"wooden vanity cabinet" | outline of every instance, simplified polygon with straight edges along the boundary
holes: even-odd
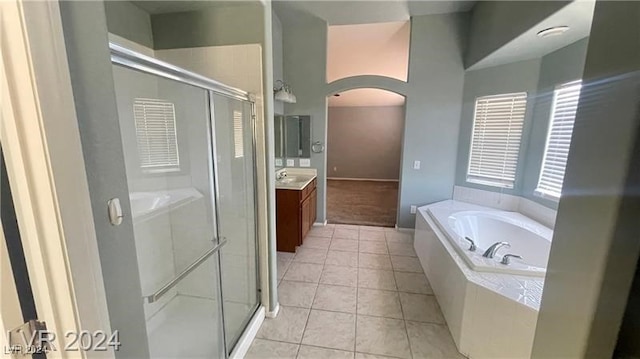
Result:
[[[276,219],[277,251],[291,252],[295,252],[296,247],[302,245],[303,241],[315,222],[317,214],[317,191],[316,187],[317,181],[314,179],[301,190],[293,189],[276,189]]]

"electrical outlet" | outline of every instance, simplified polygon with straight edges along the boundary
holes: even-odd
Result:
[[[334,173],[335,172],[337,171],[337,167],[334,166],[333,169]]]
[[[420,169],[421,162],[417,160],[415,162],[414,160],[413,169],[417,170]]]
[[[417,206],[415,205],[411,205],[410,208],[410,213],[412,214],[416,214],[417,208]]]

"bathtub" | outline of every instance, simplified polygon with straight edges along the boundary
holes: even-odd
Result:
[[[181,188],[177,189],[159,191],[139,192],[132,192],[129,194],[131,206],[132,218],[135,224],[152,218],[160,214],[176,208],[204,197],[196,188]]]
[[[418,208],[417,212],[414,242],[416,252],[438,302],[458,350],[469,358],[493,358],[498,357],[529,358],[531,354],[552,234],[552,230],[517,212],[509,212],[453,200],[449,200]],[[493,259],[483,258],[482,254],[490,245],[499,241],[510,242],[511,248],[501,248]],[[512,259],[509,265],[499,264],[502,254],[513,253],[523,256],[523,260]],[[470,242],[463,240],[465,236],[472,238],[478,247],[475,253],[469,250]]]
[[[516,274],[545,277],[553,230],[517,212],[504,211],[471,205],[473,209],[460,209],[470,207],[456,201],[451,201],[448,205],[434,206],[427,209],[430,215],[471,269],[475,271]],[[510,248],[502,247],[493,259],[482,257],[483,252],[496,242],[509,242]],[[502,256],[506,253],[520,255],[522,259],[512,258],[509,265],[501,264]],[[473,240],[477,248],[474,252],[470,250],[470,243],[465,237]]]

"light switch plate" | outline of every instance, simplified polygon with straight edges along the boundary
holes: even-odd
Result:
[[[410,208],[410,213],[412,214],[416,214],[417,208],[417,206],[415,205],[411,205]]]
[[[281,159],[275,159],[275,166],[279,166],[279,167],[283,165],[283,160]]]
[[[299,161],[299,166],[302,167],[310,167],[310,159],[306,159],[302,158]]]
[[[295,166],[295,160],[293,159],[288,159],[286,160],[287,166],[287,167],[291,167]]]
[[[416,160],[417,161],[414,161],[413,169],[417,170],[420,169],[420,165],[421,165],[420,161]]]

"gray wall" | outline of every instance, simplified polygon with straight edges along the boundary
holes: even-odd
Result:
[[[110,0],[104,2],[108,30],[112,33],[150,48],[154,46],[152,30],[151,29],[151,18],[149,14],[132,3],[128,1],[120,0]]]
[[[243,2],[245,3],[226,6],[220,6],[198,11],[152,15],[151,20],[153,32],[155,49],[163,49],[247,44],[264,43],[264,7],[258,2]]]
[[[97,238],[111,327],[120,331],[121,349],[115,352],[116,358],[148,358],[149,354],[137,260],[124,158],[119,125],[111,63],[108,45],[106,17],[103,2],[62,1],[60,6],[64,35],[79,126]],[[115,197],[120,198],[125,216],[120,226],[113,226],[108,222],[107,201]]]
[[[570,1],[478,1],[472,10],[472,18],[469,31],[469,46],[465,58],[465,68],[471,66],[543,20],[563,7],[570,3]]]
[[[346,178],[387,179],[398,180],[401,160],[402,137],[404,126],[404,106],[381,106],[377,107],[329,107],[328,116],[327,162],[329,178]]]
[[[640,234],[638,184],[640,180],[640,122],[638,90],[640,63],[640,41],[640,2],[598,1],[596,5],[583,76],[584,83],[574,129],[564,186],[564,195],[560,201],[532,354],[533,358],[611,358],[640,251]]]
[[[581,78],[586,57],[588,38],[586,38],[543,57],[541,61],[536,100],[528,133],[528,146],[521,149],[526,152],[526,159],[522,168],[521,195],[551,208],[557,208],[557,202],[533,195],[537,185],[544,154],[550,121],[554,89],[557,85]]]
[[[460,135],[458,139],[458,149],[456,179],[456,185],[512,194],[520,196],[522,179],[521,174],[524,167],[526,143],[531,125],[532,114],[536,96],[541,59],[534,59],[472,71],[468,71],[465,75],[464,96],[460,129]],[[522,143],[519,158],[514,189],[506,189],[467,182],[466,177],[469,155],[470,142],[472,131],[476,97],[500,94],[527,91],[527,107],[525,117],[525,125],[523,129]]]
[[[409,71],[408,84],[376,76],[361,76],[326,84],[326,40],[327,24],[322,20],[298,13],[293,22],[283,21],[284,75],[295,91],[298,103],[285,105],[285,114],[311,114],[313,126],[312,133],[314,141],[326,142],[327,114],[326,96],[339,91],[360,87],[380,88],[394,91],[406,96],[404,140],[401,168],[398,219],[398,227],[413,228],[416,216],[410,213],[410,206],[427,204],[451,198],[455,175],[455,166],[464,76],[463,57],[468,14],[448,14],[412,17]],[[311,158],[311,166],[318,169],[319,183],[318,220],[323,222],[326,217],[326,153],[313,154]],[[414,160],[421,160],[422,166],[420,170],[413,170]]]
[[[273,75],[274,81],[283,80],[284,73],[283,70],[283,42],[282,38],[283,34],[282,24],[274,11],[272,13],[272,35],[273,57]],[[284,103],[280,101],[274,101],[274,114],[284,114]]]
[[[551,112],[553,93],[556,85],[579,79],[584,65],[588,37],[538,59],[529,60],[466,72],[465,78],[465,91],[459,140],[456,179],[456,185],[521,196],[528,198],[551,208],[557,208],[557,202],[534,195],[538,180],[546,143]],[[475,98],[480,96],[522,91],[528,92],[528,99],[522,143],[514,188],[507,189],[466,182],[466,175],[474,112]]]
[[[327,112],[327,102],[324,88],[326,81],[326,60],[327,26],[324,21],[301,13],[295,17],[297,21],[293,23],[283,22],[283,47],[284,55],[283,60],[284,78],[292,87],[297,98],[297,104],[285,104],[285,115],[311,115],[311,124],[312,142],[319,141],[326,144]],[[326,157],[326,153],[311,153],[311,167],[318,170],[318,215],[317,222],[324,222],[326,215]]]

